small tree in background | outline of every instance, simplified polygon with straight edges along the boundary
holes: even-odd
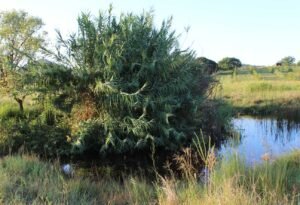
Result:
[[[276,64],[280,64],[284,66],[290,66],[295,64],[295,60],[297,60],[295,58],[291,56],[288,56],[283,58]]]
[[[236,58],[231,57],[228,57],[224,58],[218,62],[218,65],[220,69],[225,70],[233,70],[242,66],[242,64],[240,60]]]
[[[39,18],[30,16],[25,11],[12,11],[0,13],[0,85],[3,91],[11,95],[19,105],[20,111],[23,111],[23,102],[27,94],[27,93],[24,89],[25,84],[23,81],[23,75],[30,61],[36,58],[39,51],[45,42],[45,33],[41,32],[43,24],[42,20]]]

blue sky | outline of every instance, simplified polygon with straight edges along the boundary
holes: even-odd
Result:
[[[168,17],[173,16],[173,28],[181,35],[180,42],[183,48],[189,47],[196,51],[198,56],[204,56],[217,61],[227,56],[231,56],[239,58],[243,63],[261,65],[272,65],[282,58],[289,55],[293,56],[300,60],[300,0],[182,0],[178,1],[174,0],[0,0],[0,10],[18,9],[22,9],[33,15],[41,17],[46,25],[45,29],[49,32],[50,37],[54,38],[54,29],[60,29],[64,35],[77,30],[76,19],[80,11],[89,11],[95,15],[100,10],[106,10],[111,2],[114,8],[114,14],[118,15],[122,12],[129,12],[138,13],[152,8],[155,12],[155,20],[157,24]],[[190,29],[187,34],[185,30],[189,25]]]

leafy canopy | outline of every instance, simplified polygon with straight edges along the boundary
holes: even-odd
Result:
[[[13,11],[0,12],[0,47],[2,64],[6,62],[11,69],[17,69],[23,66],[27,63],[29,59],[34,58],[38,51],[41,47],[45,41],[44,38],[45,33],[42,33],[41,30],[43,23],[41,19],[36,17],[30,16],[26,12],[22,11]]]
[[[18,11],[15,10],[11,11],[0,12],[0,88],[14,97],[14,99],[19,103],[21,111],[23,108],[23,101],[26,95],[26,93],[23,88],[24,88],[24,77],[23,75],[26,70],[25,68],[28,67],[29,61],[31,61],[37,57],[37,55],[41,48],[45,43],[44,36],[45,38],[45,33],[41,32],[43,24],[42,20],[36,17],[31,16],[27,13],[23,11]]]
[[[242,65],[241,61],[239,59],[231,57],[226,57],[224,58],[218,62],[218,65],[220,69],[225,70],[233,70],[233,69],[241,67]]]
[[[283,58],[277,63],[280,63],[282,65],[289,66],[295,64],[296,59],[295,58],[291,56],[288,56]]]

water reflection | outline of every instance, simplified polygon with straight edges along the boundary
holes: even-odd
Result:
[[[294,121],[290,121],[285,119],[263,118],[244,117],[240,117],[233,120],[233,124],[236,129],[240,135],[239,140],[235,139],[236,140],[229,141],[222,145],[220,149],[220,155],[226,155],[226,153],[237,152],[245,158],[246,162],[251,164],[256,163],[262,160],[261,157],[267,153],[271,155],[271,157],[275,157],[283,153],[285,153],[294,149],[300,148],[300,124]]]

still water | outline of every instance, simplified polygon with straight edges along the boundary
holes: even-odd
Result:
[[[238,133],[236,139],[231,140],[222,145],[219,153],[224,156],[227,154],[232,152],[237,153],[245,159],[248,164],[258,163],[258,162],[262,161],[263,156],[270,156],[271,158],[275,158],[294,149],[300,149],[300,123],[295,122],[284,119],[285,120],[279,120],[271,118],[240,117],[233,120],[233,124]]]

